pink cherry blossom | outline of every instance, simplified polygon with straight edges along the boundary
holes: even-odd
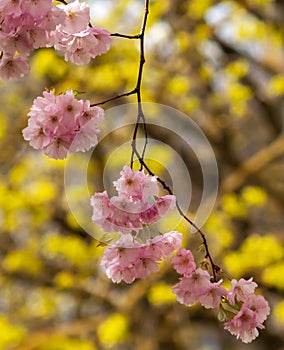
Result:
[[[3,17],[9,15],[19,16],[22,12],[21,7],[23,1],[21,0],[16,1],[10,0],[0,0],[0,4],[1,14]]]
[[[158,189],[157,180],[156,176],[150,176],[146,174],[142,171],[132,170],[129,166],[124,166],[123,170],[120,173],[120,178],[113,183],[119,195],[122,195],[130,199],[135,200],[142,200],[146,202],[151,198],[152,198],[158,194]]]
[[[27,13],[34,17],[39,18],[47,13],[51,11],[53,5],[53,1],[49,0],[22,0],[21,5],[21,9],[23,13]]]
[[[161,217],[166,216],[170,210],[174,209],[176,204],[176,197],[173,195],[166,195],[157,199],[157,208],[158,212]]]
[[[161,258],[166,256],[164,253],[164,245],[166,240],[166,236],[164,235],[158,235],[159,239],[156,239],[156,237],[152,239],[147,240],[144,246],[145,254],[145,256],[151,257],[154,260],[160,260]]]
[[[56,37],[56,41],[54,46],[56,50],[64,52],[65,61],[69,61],[77,65],[81,65],[88,64],[91,58],[90,52],[90,48],[97,45],[97,40],[94,36],[90,35],[89,29],[85,29],[85,30],[77,33],[71,34],[66,33],[62,32],[57,32]]]
[[[104,120],[104,112],[102,108],[95,106],[93,106],[89,103],[91,102],[87,100],[83,102],[83,112],[79,119],[80,126],[82,127],[86,124],[91,120],[97,125],[101,124]]]
[[[67,157],[70,145],[70,143],[66,140],[63,138],[58,137],[54,137],[53,136],[52,141],[48,146],[43,149],[44,154],[48,156],[49,158],[58,159],[63,159]]]
[[[248,298],[243,305],[255,312],[255,318],[258,323],[263,323],[267,318],[270,312],[270,308],[267,301],[266,301],[264,297],[260,295],[256,295],[252,294]]]
[[[82,126],[79,125],[80,129],[74,139],[69,150],[72,153],[80,151],[83,152],[88,150],[94,145],[98,143],[98,140],[96,135],[100,133],[100,131],[97,127],[97,122],[94,117],[94,119],[92,119],[87,123]]]
[[[63,10],[57,6],[53,6],[50,11],[41,17],[41,21],[37,24],[36,28],[40,28],[46,30],[49,37],[54,37],[60,26],[61,25],[65,22],[66,18],[66,14],[64,10]]]
[[[198,267],[189,277],[184,277],[180,279],[180,282],[173,287],[173,293],[176,294],[177,299],[180,303],[185,305],[190,306],[197,302],[201,296],[206,295],[211,288],[210,276],[208,272]]]
[[[182,242],[182,237],[183,237],[181,233],[177,231],[170,231],[170,232],[154,237],[153,240],[154,243],[161,246],[162,248],[164,258],[165,257],[170,255],[173,251],[178,249],[180,246]]]
[[[90,201],[92,206],[96,207],[96,210],[93,211],[93,215],[92,219],[94,222],[98,222],[98,224],[102,221],[107,220],[105,219],[111,215],[111,211],[109,198],[106,191],[105,191],[101,193],[96,193],[92,196]]]
[[[262,328],[263,326],[256,321],[255,312],[254,312],[246,306],[243,306],[237,314],[229,321],[224,324],[224,329],[228,330],[231,334],[236,336],[238,340],[239,338],[245,343],[249,343],[257,337],[259,333],[256,327]]]
[[[111,42],[110,33],[105,31],[100,35],[97,34],[98,31],[93,28],[88,27],[80,32],[72,33],[58,32],[56,35],[56,42],[54,46],[56,50],[64,52],[64,57],[66,61],[69,61],[77,65],[81,65],[89,63],[91,59],[108,51],[110,47]],[[101,44],[103,40],[104,44]]]
[[[230,290],[228,292],[227,298],[232,305],[236,304],[235,303],[235,300],[240,301],[245,301],[248,297],[249,295],[253,294],[255,289],[257,285],[253,280],[251,277],[248,281],[242,278],[238,281],[234,279],[231,282],[232,286]]]
[[[127,267],[134,266],[134,264],[138,259],[140,254],[139,249],[139,245],[133,241],[133,237],[129,234],[123,236],[116,242],[112,245],[106,248],[104,252],[103,256],[101,260],[101,264],[106,270],[107,275],[111,276],[113,274],[112,270],[118,271],[118,266],[120,266],[120,272]]]
[[[151,239],[152,240],[147,240],[146,245],[152,248],[149,250],[149,255],[151,249],[154,251],[160,251],[161,255],[160,257],[165,257],[170,256],[173,252],[175,250],[179,248],[182,242],[182,237],[183,237],[181,233],[177,231],[170,231],[170,232],[163,234],[158,235]]]
[[[67,15],[65,23],[64,23],[60,29],[69,34],[72,34],[83,31],[87,28],[90,21],[90,9],[88,5],[84,2],[85,3],[80,3],[79,0],[76,0],[72,2],[67,4],[68,5],[62,4],[58,5],[58,7],[65,11],[66,15]]]
[[[17,52],[21,55],[28,55],[30,51],[32,51],[33,47],[29,36],[27,31],[20,27],[15,30],[15,31],[8,33],[5,34],[5,40],[2,45],[2,50],[7,54],[13,55]],[[1,34],[2,38],[4,37],[3,33]]]
[[[215,283],[211,283],[210,288],[207,292],[199,297],[199,302],[200,300],[201,305],[207,309],[217,308],[219,306],[221,302],[221,298],[227,295],[227,292],[225,288],[219,285],[223,282],[221,280]]]
[[[12,57],[14,56],[8,55],[3,55],[0,60],[0,77],[5,80],[14,79],[18,79],[24,76],[29,70],[29,66],[27,58],[20,56]]]
[[[37,28],[27,28],[26,31],[29,38],[29,41],[32,47],[32,49],[36,49],[41,48],[52,46],[52,43],[47,31],[43,29]]]
[[[156,205],[153,205],[148,209],[142,212],[141,211],[140,217],[141,223],[146,225],[154,223],[158,221],[159,219],[159,213]]]
[[[150,258],[144,257],[146,258],[141,257],[137,262],[135,266],[135,274],[136,278],[145,279],[146,279],[151,273],[156,272],[160,269],[159,268],[157,263],[158,262]]]
[[[30,144],[33,148],[38,149],[43,149],[50,145],[52,143],[52,139],[47,135],[44,133],[43,124],[34,118],[30,118],[28,122],[28,127],[23,130],[23,135],[25,140],[30,140]]]
[[[177,253],[171,260],[173,267],[178,273],[183,275],[187,278],[196,268],[196,266],[193,255],[192,255],[191,251],[184,248],[180,248]]]
[[[106,269],[106,273],[107,277],[111,279],[114,283],[119,283],[122,281],[123,281],[129,284],[133,282],[135,279],[135,271],[133,267],[134,266],[123,267],[118,263],[115,264],[110,267],[112,268]]]
[[[130,199],[126,197],[123,195],[117,195],[119,196],[114,196],[110,198],[110,200],[113,205],[116,209],[121,211],[128,215],[129,215],[129,221],[131,216],[132,219],[137,217],[138,219],[139,214],[143,211],[148,207],[147,203],[143,203],[142,201]],[[140,225],[141,227],[141,222]]]
[[[91,56],[93,58],[97,56],[105,53],[110,50],[111,42],[110,32],[104,29],[97,27],[93,27],[90,29],[92,36],[93,34],[96,38],[98,42],[97,45],[90,50]]]
[[[132,214],[120,209],[119,206],[123,204],[121,202],[114,205],[112,200],[115,198],[109,198],[106,192],[102,193],[95,193],[91,198],[91,205],[93,209],[92,221],[103,228],[107,232],[111,232],[115,231],[127,234],[134,230],[138,230],[142,228],[142,224],[138,219],[138,214]],[[104,203],[103,212],[102,210],[102,205],[101,201],[103,197]]]

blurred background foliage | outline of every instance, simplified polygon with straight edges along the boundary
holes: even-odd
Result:
[[[150,4],[150,13],[146,36],[146,63],[143,84],[143,100],[167,105],[185,113],[201,127],[214,149],[218,163],[220,179],[219,196],[214,210],[204,227],[214,258],[223,268],[225,277],[237,278],[253,276],[270,302],[272,313],[260,338],[250,345],[242,345],[221,328],[213,312],[203,310],[197,305],[189,309],[176,303],[170,288],[178,278],[169,268],[168,262],[161,263],[161,271],[145,281],[138,281],[131,285],[113,285],[98,266],[103,247],[82,229],[69,210],[64,193],[64,173],[65,161],[54,161],[31,149],[22,139],[21,131],[27,124],[27,114],[34,98],[46,88],[55,88],[58,93],[71,89],[80,91],[79,97],[98,102],[134,88],[137,74],[139,51],[136,41],[114,38],[112,47],[109,53],[94,60],[89,66],[77,67],[66,62],[52,49],[38,50],[31,58],[31,73],[17,82],[1,82],[0,142],[1,146],[0,205],[1,236],[0,349],[35,350],[94,350],[98,349],[133,350],[166,350],[267,349],[284,350],[284,308],[284,216],[284,139],[283,135],[284,87],[284,2],[280,0],[250,0],[228,1],[200,0],[152,0]],[[143,10],[143,0],[95,0],[89,2],[92,7],[93,23],[114,32],[135,34],[139,31]],[[90,192],[102,190],[102,173],[111,152],[131,139],[132,130],[123,129],[108,136],[97,148],[89,168]],[[192,215],[203,191],[196,159],[168,131],[160,132],[150,127],[149,135],[176,150],[189,168],[192,185]],[[202,252],[198,251],[200,240],[176,214],[172,213],[161,224],[160,229],[165,232],[169,226],[177,226],[185,235],[184,244],[192,249],[198,259],[202,260]],[[152,170],[163,177],[167,177],[166,168],[170,169],[172,155],[168,148],[159,145],[148,151]],[[121,150],[108,165],[117,177],[120,168],[129,161],[130,150]],[[129,102],[136,102],[133,96],[108,103],[107,108]],[[81,196],[79,183],[72,193],[76,198]]]

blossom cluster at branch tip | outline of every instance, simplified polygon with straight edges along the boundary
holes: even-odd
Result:
[[[150,225],[157,222],[160,218],[166,215],[169,211],[175,207],[176,199],[174,195],[167,195],[158,197],[158,186],[156,177],[147,175],[142,171],[133,170],[126,165],[121,172],[118,180],[114,181],[114,185],[119,195],[109,198],[106,191],[99,193],[95,193],[91,198],[91,205],[93,208],[93,214],[92,218],[93,222],[100,226],[107,232],[119,232],[125,234],[141,230],[146,225]]]
[[[270,312],[269,305],[263,296],[254,294],[257,285],[252,279],[246,280],[242,278],[238,281],[234,279],[231,282],[231,287],[228,291],[221,286],[222,280],[215,282],[211,282],[212,279],[208,271],[196,266],[192,253],[184,248],[180,248],[175,256],[171,260],[173,267],[179,274],[183,275],[180,280],[173,288],[173,292],[180,303],[190,306],[199,301],[201,305],[207,309],[212,309],[219,308],[219,318],[224,324],[224,328],[241,340],[245,343],[249,343],[257,337],[259,333],[258,329],[264,329],[263,323],[266,319]]]
[[[62,4],[55,6],[52,0],[19,0],[15,1],[7,0],[0,0],[0,21],[1,25],[0,36],[0,77],[4,79],[18,79],[25,75],[29,70],[28,56],[35,50],[41,48],[52,47],[64,53],[65,60],[80,65],[89,63],[90,59],[108,51],[110,47],[111,41],[110,33],[103,29],[89,26],[90,16],[90,7],[85,3],[81,3],[77,0],[66,5]]]
[[[34,101],[29,113],[28,125],[23,131],[23,136],[25,140],[29,141],[30,145],[35,149],[41,149],[48,157],[56,159],[63,159],[67,157],[68,153],[73,153],[79,151],[86,151],[98,143],[97,135],[100,131],[97,126],[104,120],[104,112],[102,108],[90,105],[90,101],[77,100],[72,90],[68,90],[65,94],[54,95],[53,91],[43,92],[43,97],[37,97]]]

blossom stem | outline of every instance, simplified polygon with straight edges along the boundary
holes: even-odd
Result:
[[[137,93],[136,88],[130,91],[125,93],[119,94],[113,97],[103,101],[97,103],[91,104],[92,107],[95,106],[106,104],[108,102],[124,97],[132,95]]]
[[[117,95],[104,101],[92,104],[91,106],[95,106],[102,105],[108,102],[118,99],[122,97],[128,96],[136,94],[138,107],[137,116],[135,124],[133,133],[131,146],[132,148],[130,164],[133,169],[134,157],[137,150],[137,145],[136,141],[140,123],[142,120],[145,143],[144,141],[143,151],[142,149],[141,157],[143,160],[146,151],[146,147],[148,143],[148,138],[146,124],[145,116],[142,108],[141,87],[142,81],[143,69],[145,62],[144,38],[148,15],[149,13],[149,0],[145,0],[144,14],[140,31],[140,33],[136,35],[126,35],[118,33],[112,33],[111,36],[130,39],[139,39],[140,43],[140,58],[139,63],[138,74],[136,83],[136,87],[132,90],[128,92]],[[142,171],[143,166],[141,162],[141,167]]]
[[[145,32],[149,11],[149,0],[145,0],[144,16],[143,17],[142,24],[139,36],[140,44],[140,61],[139,65],[137,81],[136,86],[137,101],[138,105],[138,110],[137,117],[133,133],[132,142],[131,144],[132,148],[131,158],[130,165],[133,169],[134,157],[135,153],[136,155],[137,147],[136,142],[140,121],[142,121],[145,140],[141,158],[144,159],[146,148],[148,141],[146,125],[146,122],[141,102],[142,102],[141,93],[141,85],[142,81],[143,69],[145,62],[145,57],[144,42]],[[140,163],[141,171],[144,164]]]
[[[195,228],[201,237],[204,248],[206,253],[205,257],[209,260],[211,266],[213,277],[214,282],[217,282],[217,272],[221,271],[220,270],[220,267],[214,263],[214,262],[209,249],[207,240],[205,235],[197,225],[184,213],[179,204],[177,200],[176,203],[176,207],[179,213],[191,226]],[[140,163],[147,171],[151,176],[156,176],[151,170],[140,155],[136,148],[134,151]],[[166,182],[159,177],[157,177],[157,180],[162,186],[170,195],[174,195],[172,189],[168,186]]]
[[[136,35],[128,35],[117,33],[112,33],[111,36],[116,37],[131,39],[140,39],[141,35],[140,33]]]

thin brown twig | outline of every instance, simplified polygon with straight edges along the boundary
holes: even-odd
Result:
[[[128,35],[117,33],[112,33],[111,36],[123,38],[132,39],[140,39],[141,33],[134,35]]]
[[[198,226],[191,220],[188,217],[183,211],[180,206],[177,200],[176,202],[176,207],[179,213],[190,225],[196,229],[200,236],[201,236],[203,245],[206,253],[205,257],[209,260],[211,267],[214,281],[216,282],[217,280],[217,274],[220,270],[220,267],[214,263],[213,259],[210,252],[205,234],[204,234]],[[151,170],[140,155],[136,148],[134,151],[140,163],[147,171],[151,176],[156,176]],[[170,195],[174,194],[172,190],[167,184],[166,182],[159,177],[157,177],[157,180],[162,186]]]
[[[69,5],[67,4],[69,3],[64,0],[56,0],[56,1],[65,5]]]
[[[111,101],[124,97],[132,95],[137,93],[136,88],[130,91],[125,93],[119,94],[113,97],[103,101],[97,103],[91,104],[91,107],[105,104]]]
[[[142,158],[143,160],[146,151],[146,147],[148,142],[148,137],[147,133],[146,122],[141,103],[142,102],[141,95],[141,88],[143,71],[143,67],[145,63],[144,44],[144,40],[145,32],[149,10],[149,0],[145,0],[145,5],[144,14],[140,31],[140,33],[136,35],[128,35],[117,33],[110,34],[111,36],[124,38],[131,39],[139,39],[140,43],[140,57],[137,80],[135,88],[129,92],[117,95],[104,101],[93,104],[90,106],[95,106],[102,105],[108,102],[118,99],[122,97],[129,96],[135,94],[137,95],[138,111],[132,138],[132,144],[131,142],[132,150],[130,163],[132,169],[134,161],[134,156],[137,145],[136,144],[137,135],[140,122],[142,120],[144,134],[145,140],[142,152]]]
[[[139,65],[137,81],[136,86],[137,101],[138,105],[138,111],[131,144],[132,148],[131,159],[130,164],[132,169],[133,165],[135,152],[137,150],[136,145],[136,141],[140,120],[142,120],[145,139],[144,145],[142,153],[142,160],[145,154],[146,148],[148,141],[146,125],[145,117],[143,111],[141,101],[142,103],[141,92],[141,88],[143,72],[143,68],[145,63],[145,59],[144,42],[145,32],[149,11],[149,0],[145,0],[144,16],[143,17],[141,29],[139,37],[140,43],[140,61]]]

